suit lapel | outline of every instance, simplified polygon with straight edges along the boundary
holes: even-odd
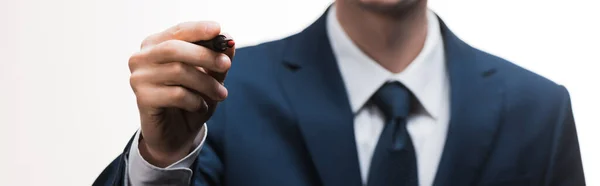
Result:
[[[314,23],[302,32],[287,39],[282,67],[280,71],[280,81],[292,108],[297,115],[299,127],[307,147],[308,151],[323,185],[328,186],[361,186],[360,172],[353,127],[353,116],[347,96],[346,90],[331,48],[326,32],[326,12]]]
[[[447,66],[451,87],[451,115],[446,142],[434,184],[438,186],[445,185],[472,185],[477,182],[493,147],[494,141],[501,118],[503,97],[502,82],[498,76],[494,76],[496,70],[489,61],[479,60],[477,55],[483,54],[462,41],[450,31],[446,25],[440,20],[446,54]]]
[[[326,33],[326,12],[316,22],[300,33],[286,39],[286,43],[282,66],[279,71],[280,82],[298,118],[298,124],[311,158],[323,185],[328,186],[358,186],[362,185],[354,135],[353,122],[354,117],[350,107],[346,91]],[[479,61],[477,55],[483,54],[462,41],[449,30],[442,20],[440,20],[451,87],[451,114],[446,143],[434,183],[435,186],[450,185],[472,185],[477,182],[493,147],[503,108],[503,82],[495,74],[497,69],[486,61]]]

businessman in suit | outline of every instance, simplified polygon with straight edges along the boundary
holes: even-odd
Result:
[[[569,95],[565,88],[505,60],[474,48],[462,41],[428,8],[426,0],[337,0],[317,21],[301,32],[286,38],[240,49],[217,53],[189,42],[213,38],[221,32],[218,24],[210,22],[186,22],[148,37],[142,44],[142,49],[130,58],[131,84],[137,98],[142,126],[120,155],[97,178],[94,185],[184,185],[337,186],[410,186],[423,185],[454,186],[485,185],[512,185],[576,186],[585,185],[579,148]]]

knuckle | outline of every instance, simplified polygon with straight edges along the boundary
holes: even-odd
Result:
[[[130,77],[130,86],[132,90],[134,93],[135,94],[137,95],[138,91],[137,85]]]
[[[130,58],[128,60],[128,64],[130,71],[132,71],[137,67],[139,63],[143,61],[143,54],[141,52],[137,52],[130,56]]]
[[[201,48],[201,50],[197,52],[196,51],[195,59],[197,59],[199,61],[213,60],[215,59],[211,59],[210,55],[207,50],[208,50],[207,48],[206,50]]]
[[[170,95],[171,99],[177,102],[181,102],[184,101],[187,91],[182,87],[174,87],[174,89],[172,90]]]
[[[204,106],[205,106],[206,102],[199,96],[197,96],[197,100],[191,105],[193,106],[192,110],[197,111],[202,111]]]
[[[170,40],[163,42],[156,47],[155,50],[158,50],[154,52],[158,52],[161,55],[168,56],[172,56],[176,55],[178,51],[176,45],[177,47],[177,41],[173,40]]]
[[[179,39],[183,39],[181,38],[185,37],[185,31],[189,24],[189,22],[183,22],[176,25],[170,30],[169,34],[172,38]]]
[[[157,37],[158,34],[153,34],[147,37],[141,42],[140,47],[141,48],[143,48],[150,45],[154,42],[156,37]]]
[[[140,84],[143,80],[144,78],[142,74],[143,73],[133,72],[130,76],[130,84],[135,90],[136,85]]]
[[[179,62],[174,62],[170,64],[170,69],[172,74],[180,76],[181,75],[185,73],[186,73],[186,69],[184,65],[185,64],[183,64]]]

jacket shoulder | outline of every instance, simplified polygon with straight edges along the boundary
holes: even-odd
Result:
[[[288,38],[284,38],[278,40],[270,41],[251,46],[247,46],[237,49],[225,82],[230,87],[235,89],[241,85],[252,85],[254,86],[258,84],[267,85],[273,85],[275,77],[279,67],[283,65],[282,60]]]
[[[564,107],[564,101],[570,101],[569,94],[566,88],[550,79],[498,56],[477,49],[476,53],[478,61],[490,63],[490,65],[495,66],[497,70],[497,75],[504,83],[504,92],[507,93],[507,100],[510,108],[524,108],[545,110],[549,109],[556,111],[558,111],[554,109]]]
[[[231,69],[236,71],[234,72],[261,67],[267,65],[273,64],[275,62],[279,62],[282,58],[284,52],[285,44],[288,38],[270,41],[251,46],[247,46],[237,49],[235,56],[233,60]]]

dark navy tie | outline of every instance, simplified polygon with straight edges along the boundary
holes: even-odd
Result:
[[[384,114],[386,123],[380,137],[373,155],[368,177],[368,186],[418,186],[417,164],[415,152],[411,139],[406,127],[407,117],[411,109],[411,103],[413,97],[409,90],[400,83],[396,82],[387,83],[378,90],[373,96],[370,101],[378,107]]]

